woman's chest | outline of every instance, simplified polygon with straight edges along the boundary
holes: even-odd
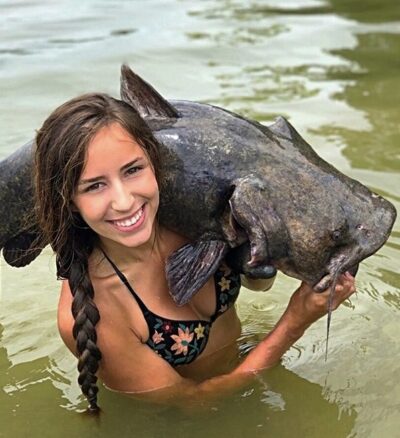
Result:
[[[203,328],[211,320],[216,308],[216,292],[214,279],[210,278],[206,284],[190,302],[183,306],[177,306],[168,292],[168,285],[165,279],[158,275],[143,275],[134,279],[127,273],[125,277],[128,283],[127,285],[116,276],[106,280],[94,282],[95,292],[95,299],[104,323],[112,321],[115,327],[117,321],[122,325],[127,325],[145,343],[155,331],[160,332],[160,327],[168,331],[176,326],[191,325],[187,323],[201,321]]]
[[[156,277],[153,282],[149,277],[144,276],[138,281],[127,280],[120,283],[113,278],[102,289],[107,288],[107,295],[101,294],[103,301],[99,303],[100,313],[105,315],[101,322],[102,332],[107,333],[106,326],[110,326],[110,332],[126,333],[127,329],[135,334],[138,339],[173,366],[184,364],[188,366],[196,361],[198,357],[208,356],[234,341],[240,333],[240,325],[234,309],[230,309],[216,319],[216,310],[221,306],[216,293],[221,293],[221,286],[216,287],[216,282],[221,283],[217,273],[198,293],[187,305],[178,307],[169,295],[167,283]],[[113,339],[119,339],[117,334]]]

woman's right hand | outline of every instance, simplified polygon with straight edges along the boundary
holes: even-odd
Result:
[[[290,326],[292,330],[298,330],[302,332],[313,323],[328,313],[330,295],[331,289],[329,288],[322,292],[317,292],[307,284],[303,282],[297,290],[295,291],[290,300],[284,315],[286,322]],[[338,306],[355,292],[355,279],[347,272],[339,277],[332,297],[331,310],[335,310]]]

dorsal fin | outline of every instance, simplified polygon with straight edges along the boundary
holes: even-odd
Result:
[[[292,127],[288,120],[281,116],[278,116],[275,121],[272,125],[268,126],[268,129],[272,131],[273,133],[286,138],[289,139],[293,139],[293,136]]]
[[[149,84],[132,71],[126,64],[123,64],[121,68],[120,91],[121,99],[134,107],[144,119],[162,119],[174,119],[179,117],[177,110],[165,99]]]

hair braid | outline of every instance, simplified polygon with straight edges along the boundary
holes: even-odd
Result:
[[[81,243],[82,237],[77,229],[72,232],[73,240],[68,245],[68,250],[64,252],[65,256],[62,261],[60,257],[57,262],[59,272],[68,279],[70,288],[73,296],[72,309],[72,313],[75,320],[73,328],[73,336],[76,341],[76,348],[78,356],[78,369],[79,373],[78,382],[82,390],[89,402],[89,410],[98,412],[99,408],[97,404],[97,395],[98,391],[96,374],[102,355],[100,350],[96,344],[97,340],[96,325],[100,319],[100,315],[94,300],[94,289],[89,276],[88,267],[88,259],[93,249],[93,245]]]

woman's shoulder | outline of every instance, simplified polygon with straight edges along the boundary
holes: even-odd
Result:
[[[116,277],[107,276],[103,278],[99,278],[93,283],[94,291],[93,302],[99,312],[100,319],[96,326],[99,342],[104,349],[104,344],[119,342],[126,338],[127,334],[133,335],[141,341],[146,334],[146,328],[142,320],[140,309],[128,294],[124,293],[123,287]],[[63,341],[71,352],[76,356],[76,341],[73,335],[75,320],[72,312],[73,296],[67,280],[63,280],[58,306],[57,315],[58,330]]]
[[[67,280],[62,280],[61,290],[60,297],[58,305],[57,320],[59,332],[62,339],[65,344],[72,353],[76,356],[76,343],[73,337],[73,333],[74,319],[72,313],[72,303],[73,299],[69,285]]]

